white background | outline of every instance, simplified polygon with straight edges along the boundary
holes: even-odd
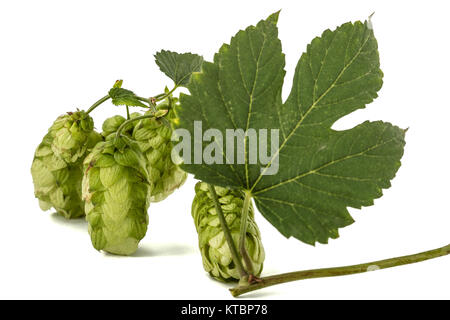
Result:
[[[226,286],[211,280],[203,271],[190,209],[195,181],[190,177],[186,184],[165,202],[151,205],[149,230],[134,257],[113,257],[92,249],[84,220],[68,221],[40,210],[34,197],[30,168],[34,151],[54,119],[64,112],[88,107],[107,92],[116,79],[124,79],[124,86],[143,96],[155,95],[172,82],[157,69],[152,54],[161,49],[198,53],[210,61],[218,48],[240,29],[255,23],[281,8],[279,25],[287,71],[283,96],[287,96],[296,62],[312,38],[347,21],[363,20],[374,11],[373,23],[379,46],[384,82],[379,98],[367,107],[339,121],[334,128],[349,128],[367,119],[389,121],[409,130],[403,163],[389,190],[371,207],[351,211],[356,223],[340,231],[341,237],[325,245],[310,246],[293,239],[286,240],[258,214],[257,218],[267,254],[264,275],[304,269],[352,264],[418,252],[450,243],[449,184],[449,83],[450,65],[448,12],[450,8],[442,1],[366,1],[148,1],[16,1],[1,1],[0,10],[1,163],[0,168],[0,298],[119,298],[132,299],[231,298]],[[337,278],[309,280],[269,288],[247,296],[251,298],[281,299],[352,298],[450,298],[450,256],[439,259],[377,272]],[[98,128],[106,117],[117,113],[124,114],[124,110],[107,103],[92,113]]]

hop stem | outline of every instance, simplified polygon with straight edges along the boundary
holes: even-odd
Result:
[[[146,98],[139,96],[137,96],[137,100],[138,98],[139,100],[147,103],[150,105],[150,109],[152,109],[152,111],[156,112],[156,102],[158,102],[166,98],[171,96],[174,91],[178,88],[177,84],[176,86],[168,92],[166,93],[162,93],[150,98]]]
[[[237,251],[235,246],[230,232],[225,219],[221,206],[219,202],[217,194],[214,188],[215,187],[208,183],[208,188],[212,196],[217,214],[218,215],[222,230],[223,231],[228,245],[232,256],[233,261],[237,267],[241,279],[248,276],[247,272],[244,269]]]
[[[100,105],[104,102],[108,100],[110,97],[111,96],[107,95],[106,96],[102,98],[93,104],[86,112],[88,115],[91,112]]]
[[[230,289],[231,294],[235,297],[250,292],[271,286],[284,283],[300,280],[316,278],[329,277],[348,275],[361,273],[394,267],[423,261],[443,256],[450,254],[450,244],[447,246],[432,250],[423,252],[416,254],[388,259],[361,264],[348,266],[329,268],[309,270],[287,273],[261,278],[261,282],[251,284],[244,286],[240,286]]]
[[[242,209],[241,220],[240,231],[239,246],[239,250],[244,260],[247,270],[250,275],[253,275],[254,271],[252,262],[249,256],[245,246],[247,229],[248,217],[249,207],[251,199],[251,194],[248,190],[245,193],[244,203]]]
[[[119,127],[116,133],[116,138],[119,138],[124,127],[130,123],[134,121],[136,121],[149,118],[153,118],[156,116],[153,114],[147,114],[149,115],[145,115],[137,117],[124,121]]]
[[[178,88],[177,84],[175,87],[168,92],[163,94],[160,94],[154,97],[156,101],[160,101],[170,96],[171,96],[171,94]]]
[[[156,105],[154,101],[153,102],[153,98],[146,98],[138,96],[137,95],[137,99],[148,104],[149,106],[149,110],[150,108],[152,112],[156,112]]]

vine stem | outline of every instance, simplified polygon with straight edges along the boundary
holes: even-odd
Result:
[[[145,102],[149,104],[149,110],[150,108],[152,112],[156,112],[157,111],[156,109],[156,105],[152,100],[152,98],[146,98],[138,96],[137,95],[137,99],[141,101],[141,102]]]
[[[248,217],[249,207],[251,199],[251,191],[245,191],[245,196],[241,216],[240,232],[239,241],[239,250],[242,256],[246,266],[247,272],[251,275],[253,275],[254,271],[252,262],[245,247],[247,229]]]
[[[218,198],[217,194],[214,188],[215,187],[208,183],[208,188],[212,196],[217,214],[218,215],[222,230],[223,231],[228,245],[232,256],[233,261],[237,267],[241,279],[247,277],[248,275],[243,266],[235,246],[225,218],[220,204]]]
[[[141,101],[149,103],[149,100],[151,99],[139,96],[136,96],[137,99]]]
[[[101,104],[109,99],[110,97],[111,96],[107,95],[106,96],[100,99],[91,106],[86,112],[88,115],[91,112]]]
[[[240,286],[230,289],[231,294],[235,297],[250,292],[271,286],[284,283],[300,280],[316,278],[329,277],[348,275],[361,273],[394,267],[423,261],[443,256],[450,254],[450,243],[449,245],[436,249],[415,254],[361,264],[348,266],[329,268],[300,271],[265,277],[260,279],[262,281],[244,286]]]
[[[178,87],[178,85],[175,85],[173,89],[172,88],[169,92],[162,94],[160,94],[154,97],[156,101],[160,101],[171,95]]]
[[[149,103],[150,107],[153,111],[156,111],[155,104],[155,103],[160,101],[166,98],[171,96],[174,91],[178,88],[178,85],[175,85],[173,89],[166,93],[162,93],[155,96],[154,97],[146,98],[140,96],[136,96],[138,100]]]

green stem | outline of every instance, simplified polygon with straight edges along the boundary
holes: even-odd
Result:
[[[141,96],[136,96],[137,99],[143,102],[149,103],[150,105],[150,100],[149,98],[139,97]]]
[[[261,282],[256,283],[244,286],[240,286],[230,289],[231,294],[235,297],[250,292],[271,286],[284,283],[300,280],[316,278],[329,277],[348,275],[361,273],[399,266],[423,261],[443,256],[450,254],[450,243],[449,245],[436,249],[415,254],[377,261],[361,264],[348,266],[329,268],[309,270],[287,273],[261,278]]]
[[[128,121],[130,118],[129,106],[126,106],[127,118]]]
[[[235,246],[229,229],[227,224],[220,204],[218,198],[217,194],[214,188],[215,187],[208,183],[208,188],[212,196],[217,214],[218,215],[222,230],[223,231],[228,245],[232,256],[232,258],[240,275],[241,279],[248,275],[243,267],[242,263]]]
[[[91,112],[101,104],[109,99],[110,97],[111,96],[107,95],[106,96],[102,98],[93,104],[86,112],[88,115]]]
[[[160,94],[154,97],[156,101],[160,101],[166,98],[172,94],[178,87],[178,85],[175,85],[173,89],[168,92],[169,93]]]
[[[145,102],[149,104],[149,108],[154,112],[156,112],[156,105],[153,103],[151,98],[146,98],[138,96],[135,97],[142,102]]]
[[[151,109],[155,112],[156,112],[156,105],[152,102],[158,102],[170,96],[178,87],[178,85],[175,85],[173,89],[166,93],[162,93],[150,98],[145,98],[140,96],[136,96],[137,99],[141,101],[146,102],[149,104]]]
[[[249,209],[251,198],[251,192],[245,190],[245,196],[241,216],[240,232],[239,241],[239,250],[242,256],[249,274],[253,275],[254,272],[253,265],[245,246],[247,230],[248,216]]]
[[[134,121],[136,121],[149,118],[154,118],[154,114],[147,114],[149,115],[145,115],[137,117],[124,121],[119,127],[116,133],[116,138],[120,137],[122,131],[125,126]]]

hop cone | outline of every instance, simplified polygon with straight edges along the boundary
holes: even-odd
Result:
[[[55,154],[60,157],[68,163],[73,163],[84,157],[86,153],[88,144],[88,140],[93,138],[94,127],[93,120],[85,111],[78,111],[76,112],[70,112],[57,118],[57,119],[53,124],[49,131],[53,139],[51,146],[52,149]]]
[[[165,199],[185,182],[187,174],[171,161],[171,154],[173,145],[171,141],[172,129],[165,125],[160,119],[151,118],[138,121],[133,131],[133,138],[137,141],[140,148],[147,160],[147,168],[151,184],[151,193],[150,198],[151,202],[158,202]]]
[[[126,120],[125,118],[119,115],[115,115],[115,116],[109,118],[105,120],[102,126],[102,130],[103,130],[102,134],[105,138],[106,137],[111,134],[116,132],[118,129]],[[131,137],[135,124],[136,126],[136,122],[130,122],[122,131],[121,133],[125,135],[130,135]],[[135,111],[135,113],[130,113],[130,118],[134,118],[143,115]]]
[[[214,278],[221,281],[232,281],[239,280],[239,274],[233,262],[231,253],[221,228],[219,219],[216,213],[215,206],[207,187],[207,184],[203,182],[198,182],[195,187],[196,194],[192,206],[192,214],[198,234],[199,240],[199,246],[202,257],[204,269]],[[244,195],[239,190],[232,190],[216,186],[215,189],[219,198],[225,218],[236,246],[238,246],[239,238],[239,232],[241,220],[241,212],[244,199]],[[254,220],[253,207],[250,205],[248,218],[246,247],[253,264],[255,275],[260,275],[265,257],[264,249],[262,244],[259,230]]]
[[[144,237],[147,229],[148,221],[147,210],[149,206],[149,188],[148,177],[145,165],[145,159],[134,142],[124,136],[115,141],[115,134],[110,134],[105,142],[98,143],[93,150],[86,158],[84,162],[84,172],[82,187],[85,204],[86,217],[89,224],[88,228],[92,243],[96,249],[119,255],[130,255],[136,251],[140,240]]]
[[[67,116],[63,116],[58,118],[49,130],[47,134],[36,150],[31,168],[31,172],[33,180],[35,197],[39,199],[39,203],[42,210],[46,211],[53,207],[57,213],[67,218],[76,218],[84,216],[84,205],[81,199],[82,159],[74,162],[67,162],[54,152],[54,134],[59,126],[60,119]],[[81,148],[85,151],[83,155],[95,145],[102,137],[92,129],[85,143]]]

